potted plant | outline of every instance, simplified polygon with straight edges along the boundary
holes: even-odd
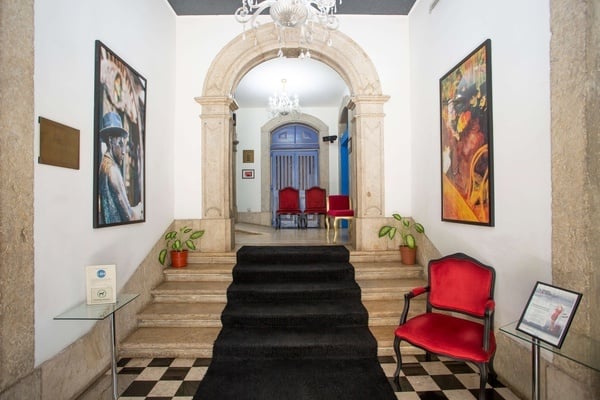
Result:
[[[194,230],[188,226],[184,226],[178,230],[171,231],[165,234],[165,248],[160,251],[158,258],[159,262],[164,266],[169,252],[170,252],[171,258],[171,266],[175,268],[185,267],[187,264],[187,260],[188,250],[196,250],[196,245],[195,241],[204,235],[204,230]]]
[[[417,250],[416,240],[413,234],[411,233],[413,229],[418,233],[424,233],[425,229],[423,225],[409,218],[403,217],[399,213],[394,213],[393,218],[398,221],[400,226],[399,228],[389,225],[385,225],[381,227],[378,234],[380,238],[386,236],[391,240],[395,237],[396,233],[399,233],[401,237],[400,251],[403,264],[410,265],[414,264],[416,259],[416,248]]]

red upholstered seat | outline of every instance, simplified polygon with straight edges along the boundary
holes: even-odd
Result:
[[[352,221],[354,217],[354,211],[351,206],[350,196],[346,195],[330,195],[327,199],[327,211],[326,215],[327,237],[329,238],[330,219],[333,219],[334,234],[333,243],[336,243],[338,231],[338,226],[341,220],[345,220]]]
[[[306,215],[312,214],[315,215],[325,215],[327,211],[326,206],[326,190],[317,186],[313,186],[305,191],[305,201],[304,218],[306,219]],[[304,222],[306,226],[306,220]]]
[[[326,214],[326,190],[317,186],[315,186],[310,188],[305,191],[305,207],[304,214]]]
[[[426,351],[426,356],[429,360],[431,354],[435,354],[475,363],[480,371],[480,387],[479,400],[485,399],[485,387],[489,373],[494,380],[496,375],[493,369],[493,359],[497,348],[493,328],[493,316],[495,305],[493,298],[495,275],[495,270],[462,253],[458,253],[430,261],[428,268],[428,286],[416,288],[405,295],[405,303],[399,326],[395,331],[394,349],[397,357],[397,368],[393,377],[398,382],[402,364],[400,342],[404,340]],[[427,294],[426,305],[426,312],[407,320],[411,298]]]
[[[299,220],[301,216],[302,212],[299,205],[299,191],[292,187],[287,187],[279,190],[279,199],[278,208],[276,212],[276,228],[280,228],[281,224],[281,220],[280,219],[281,215],[292,215],[296,216],[296,224],[299,228]]]

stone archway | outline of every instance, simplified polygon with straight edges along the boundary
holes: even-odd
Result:
[[[203,239],[203,248],[207,251],[229,251],[234,247],[233,194],[232,161],[234,128],[231,114],[237,107],[232,95],[239,82],[248,71],[260,63],[276,57],[280,47],[286,57],[298,57],[300,33],[296,30],[285,30],[282,47],[278,31],[272,22],[246,33],[246,40],[241,34],[223,48],[213,61],[205,78],[202,96],[195,99],[202,107],[202,226],[212,233]],[[351,111],[353,147],[351,159],[354,166],[351,179],[354,184],[351,191],[356,217],[351,236],[356,250],[369,250],[373,234],[380,223],[385,211],[384,202],[383,163],[382,159],[384,123],[383,105],[389,97],[382,94],[380,81],[374,65],[364,51],[349,37],[337,31],[331,33],[333,47],[316,40],[306,47],[310,50],[313,59],[323,62],[338,72],[350,89],[351,95],[348,107]],[[325,37],[325,32],[317,26],[314,37]]]

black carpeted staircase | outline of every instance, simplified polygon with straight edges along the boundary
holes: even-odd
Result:
[[[221,316],[223,327],[214,344],[212,361],[193,400],[226,400],[230,399],[283,400],[289,399],[308,400],[392,400],[396,397],[377,359],[377,343],[368,328],[368,314],[361,302],[361,291],[354,279],[354,268],[349,262],[349,252],[344,246],[244,246],[237,252],[237,263],[233,270],[233,282],[228,289],[228,302]]]

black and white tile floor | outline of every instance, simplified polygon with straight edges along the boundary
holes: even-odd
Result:
[[[132,358],[124,358],[118,362],[119,385],[122,390],[120,400],[191,400],[210,363],[210,359],[156,358],[152,359]],[[396,394],[397,399],[404,400],[470,400],[477,399],[479,383],[479,377],[476,367],[462,362],[433,358],[431,362],[426,362],[424,356],[406,356],[400,378],[400,388],[395,384],[392,378],[395,367],[394,357],[380,357],[380,363]],[[488,384],[486,400],[519,400],[518,397],[500,383]]]

